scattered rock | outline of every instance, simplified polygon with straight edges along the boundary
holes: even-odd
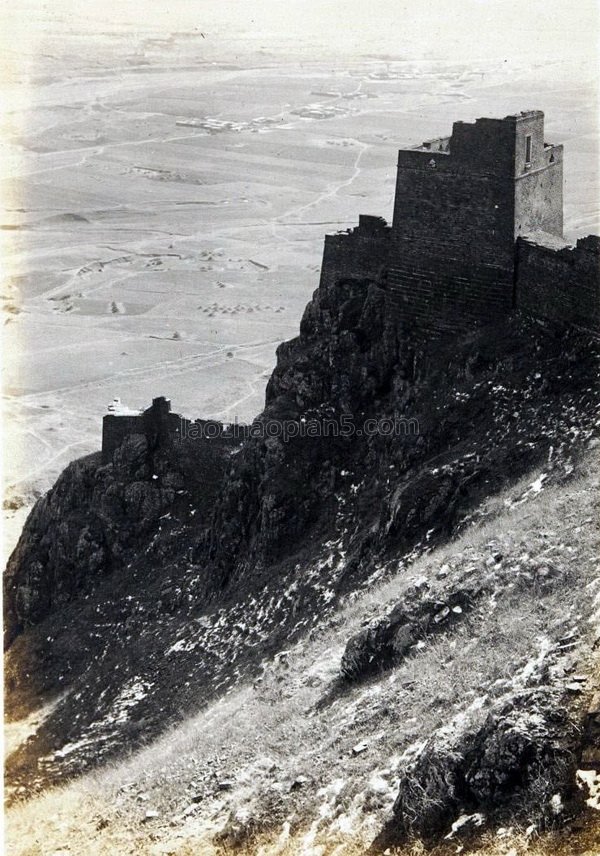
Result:
[[[451,839],[457,836],[457,834],[463,835],[463,834],[472,832],[475,829],[482,826],[485,820],[484,814],[479,813],[475,813],[470,815],[462,814],[457,820],[452,823],[450,832],[444,837],[447,839]]]
[[[464,587],[447,594],[447,603],[443,604],[433,598],[424,590],[415,587],[406,592],[401,602],[380,619],[375,620],[348,641],[341,662],[341,674],[347,680],[357,680],[387,668],[400,662],[412,647],[419,644],[424,636],[446,629],[462,617],[484,593],[484,587],[469,583],[469,587]]]
[[[145,813],[144,817],[142,821],[144,823],[149,822],[156,819],[160,816],[158,811],[150,809],[148,809]]]
[[[182,811],[181,816],[183,818],[188,816],[196,812],[199,808],[198,804],[192,804],[190,805],[189,805]]]
[[[450,610],[447,606],[434,615],[433,619],[436,624],[442,622],[450,614]]]

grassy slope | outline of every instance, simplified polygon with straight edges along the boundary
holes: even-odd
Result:
[[[429,737],[447,724],[457,733],[484,715],[494,700],[517,687],[560,687],[573,683],[573,674],[593,675],[600,591],[598,572],[598,451],[591,448],[567,480],[557,484],[533,478],[488,502],[482,522],[473,524],[456,540],[416,560],[408,571],[355,596],[317,631],[265,665],[263,679],[230,691],[223,699],[135,755],[72,784],[16,806],[8,814],[8,853],[21,856],[67,850],[80,854],[145,853],[197,854],[230,851],[234,843],[251,853],[361,853],[390,817],[400,772]],[[464,620],[416,648],[400,665],[361,684],[338,687],[340,658],[349,636],[397,602],[409,587],[426,582],[439,598],[475,577],[489,591]],[[578,829],[525,836],[525,825],[502,836],[492,829],[473,848],[481,853],[584,854],[593,854],[594,820]],[[579,692],[567,692],[574,708],[583,706],[591,691],[593,679]],[[420,853],[416,844],[402,852]],[[447,852],[457,852],[454,839]],[[225,830],[215,845],[214,834]]]

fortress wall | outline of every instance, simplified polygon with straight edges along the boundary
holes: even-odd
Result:
[[[125,438],[133,434],[143,435],[151,446],[171,438],[175,438],[180,434],[181,426],[181,418],[176,414],[170,413],[170,402],[162,397],[157,397],[153,401],[151,406],[138,415],[124,415],[116,413],[110,413],[104,416],[103,421],[102,444],[102,463],[106,464],[110,462],[115,451],[123,442]]]
[[[364,279],[379,280],[389,261],[390,229],[383,218],[360,215],[359,226],[350,232],[326,236],[325,240],[320,282],[320,288],[326,290],[333,288],[341,279]]]
[[[488,323],[508,315],[512,308],[513,281],[504,270],[483,267],[467,270],[459,265],[454,267],[433,257],[419,261],[418,267],[407,260],[402,264],[395,262],[388,275],[388,299],[404,323],[418,326],[428,333],[440,333],[472,329],[477,324]]]
[[[517,121],[516,116],[503,119],[491,118],[479,118],[473,123],[460,121],[454,122],[449,146],[454,163],[473,173],[495,175],[503,177],[512,176],[514,168],[515,141]],[[543,114],[536,113],[531,116],[535,123],[543,119]]]
[[[225,428],[223,424],[215,420],[191,420],[170,411],[170,401],[160,397],[155,399],[150,407],[138,415],[124,415],[111,413],[104,416],[103,423],[102,452],[102,464],[111,463],[115,451],[130,435],[137,434],[145,437],[151,450],[157,445],[193,443],[198,446],[194,458],[198,465],[207,466],[207,473],[213,466],[214,460],[220,460],[224,451],[238,444],[248,430],[245,425],[236,425]]]
[[[144,419],[142,415],[136,416],[129,416],[110,414],[106,414],[103,419],[102,430],[102,463],[106,464],[110,462],[114,453],[129,435],[136,434],[145,434],[145,430]]]
[[[539,110],[517,116],[515,127],[514,175],[515,181],[515,211],[514,238],[537,229],[561,237],[563,233],[563,147],[546,144],[544,138],[544,117]],[[527,158],[527,137],[531,140],[529,162]]]
[[[578,240],[576,247],[555,250],[526,239],[519,239],[517,244],[518,274],[516,293],[518,308],[527,314],[557,322],[576,325],[588,329],[597,331],[600,327],[600,239],[594,235]]]
[[[394,255],[410,255],[416,258],[427,257],[434,253],[439,258],[466,265],[485,264],[512,270],[514,258],[514,195],[513,182],[492,173],[477,173],[467,165],[457,162],[453,155],[415,150],[399,152],[392,240],[394,247]]]
[[[391,256],[388,283],[390,293],[406,320],[432,331],[468,329],[476,323],[506,317],[514,307],[515,237],[522,231],[542,230],[561,237],[562,233],[562,148],[544,144],[544,116],[540,111],[529,111],[502,119],[478,119],[475,123],[455,122],[450,140],[433,140],[416,149],[399,151]]]
[[[511,310],[513,297],[514,245],[513,228],[514,202],[513,183],[490,173],[476,174],[464,165],[455,163],[452,155],[436,155],[426,151],[400,151],[388,286],[391,295],[407,320],[430,330],[464,329]]]

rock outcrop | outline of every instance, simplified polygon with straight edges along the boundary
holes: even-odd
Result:
[[[433,736],[414,762],[407,767],[400,780],[398,796],[394,805],[397,832],[433,839],[447,832],[461,814],[479,813],[500,820],[508,805],[510,819],[525,820],[542,810],[541,824],[551,824],[581,805],[584,797],[576,785],[579,739],[577,724],[566,712],[565,700],[545,687],[544,690],[531,690],[499,700],[481,723],[465,727],[458,722],[452,723]]]
[[[341,662],[341,674],[347,680],[358,680],[380,672],[400,662],[420,640],[448,630],[468,615],[473,606],[487,590],[483,585],[473,581],[471,585],[460,588],[442,599],[430,596],[415,588],[405,593],[401,602],[385,616],[374,621],[348,641]]]
[[[84,592],[89,592],[101,578],[125,570],[141,552],[155,551],[158,556],[170,553],[181,547],[182,530],[188,526],[199,533],[206,524],[221,483],[233,444],[229,439],[218,438],[151,446],[143,435],[128,436],[108,464],[102,465],[99,455],[91,455],[70,464],[50,491],[37,502],[29,517],[17,547],[11,557],[4,577],[5,643],[10,644],[18,633],[29,626],[34,625]]]

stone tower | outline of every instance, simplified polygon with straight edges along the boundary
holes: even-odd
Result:
[[[481,118],[472,123],[454,122],[452,136],[426,142],[417,148],[399,151],[394,216],[391,234],[387,286],[395,303],[400,305],[405,320],[439,332],[467,329],[475,322],[491,320],[513,308],[516,277],[516,238],[542,232],[562,238],[562,147],[544,143],[544,114],[540,111],[528,111],[501,119]]]

